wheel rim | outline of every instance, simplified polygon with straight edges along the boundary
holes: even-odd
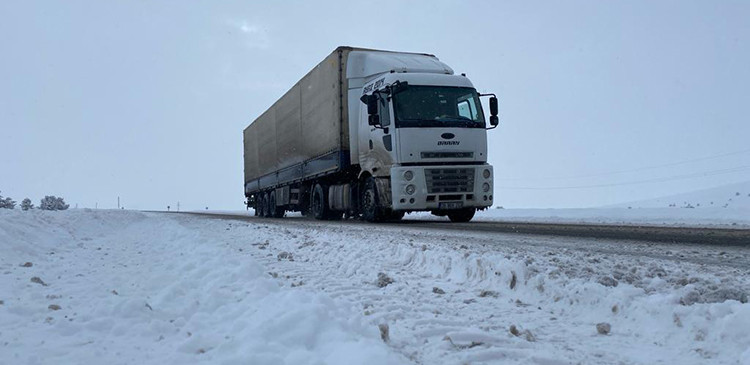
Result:
[[[316,191],[313,196],[313,214],[317,217],[319,217],[322,213],[322,199],[318,191]]]
[[[365,191],[364,198],[364,204],[365,210],[368,214],[373,212],[374,208],[374,198],[372,190],[369,189]]]

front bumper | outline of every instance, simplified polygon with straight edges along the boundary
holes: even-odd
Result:
[[[394,210],[413,211],[449,210],[469,207],[484,208],[493,205],[493,181],[494,172],[492,166],[488,164],[482,165],[449,165],[427,166],[406,166],[392,167],[390,172],[391,180],[392,205]],[[485,177],[487,171],[489,172],[489,176]],[[407,179],[410,175],[412,179]]]

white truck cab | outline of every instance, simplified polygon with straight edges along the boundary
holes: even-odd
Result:
[[[379,178],[390,178],[390,194],[381,191],[381,196],[390,196],[390,208],[395,211],[430,211],[439,215],[463,212],[455,220],[470,220],[475,210],[491,206],[493,202],[493,168],[487,162],[487,126],[478,93],[469,79],[462,75],[454,75],[450,68],[433,57],[415,54],[399,56],[399,67],[385,67],[378,73],[369,76],[361,88],[357,140],[357,157],[363,172]],[[496,109],[496,98],[491,101]],[[379,70],[371,65],[372,72]],[[355,103],[350,99],[350,107]]]

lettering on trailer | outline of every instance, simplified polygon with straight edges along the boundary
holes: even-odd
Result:
[[[363,89],[363,95],[371,92],[378,89],[384,85],[385,83],[385,78],[382,78],[377,80],[373,83],[366,85]]]
[[[445,145],[459,145],[460,143],[460,141],[439,141],[437,142],[438,146]]]

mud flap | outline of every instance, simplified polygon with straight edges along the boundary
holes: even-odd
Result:
[[[378,192],[378,197],[381,208],[388,209],[392,209],[392,196],[391,189],[390,178],[386,177],[387,178],[374,178]]]

